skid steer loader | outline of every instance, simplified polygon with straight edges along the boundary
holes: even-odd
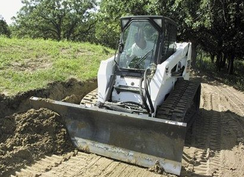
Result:
[[[74,144],[81,150],[145,167],[153,167],[155,164],[167,172],[180,175],[181,169],[181,163],[185,138],[187,130],[190,127],[199,108],[200,96],[200,83],[196,83],[189,81],[189,76],[191,57],[191,43],[176,43],[176,25],[174,21],[168,18],[161,16],[131,16],[131,17],[121,17],[121,34],[118,51],[113,57],[101,62],[98,74],[98,86],[97,90],[90,93],[82,99],[80,105],[47,99],[42,98],[32,97],[31,101],[34,107],[46,107],[57,112],[65,118],[67,128]]]

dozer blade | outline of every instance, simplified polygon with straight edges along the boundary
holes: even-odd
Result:
[[[181,165],[186,129],[186,124],[184,123],[149,117],[143,117],[138,115],[102,109],[95,107],[91,108],[87,108],[81,105],[33,97],[31,99],[32,105],[36,108],[45,107],[59,113],[65,120],[68,131],[74,144],[81,150],[97,154],[111,158],[130,163],[145,167],[152,167],[156,164],[167,172],[179,175],[181,170]]]

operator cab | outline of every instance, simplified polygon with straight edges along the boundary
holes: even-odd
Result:
[[[125,17],[121,18],[121,30],[122,32],[120,40],[119,51],[117,59],[118,66],[120,70],[139,70],[143,71],[148,68],[153,64],[160,64],[170,55],[175,52],[176,32],[176,25],[174,21],[165,17],[161,16],[138,16],[136,17]]]
[[[114,110],[119,109],[120,111],[149,115],[153,115],[155,109],[148,90],[151,78],[156,71],[158,63],[159,65],[175,52],[176,32],[176,24],[171,20],[162,16],[137,16],[135,17],[125,17],[121,18],[121,34],[119,48],[115,60],[115,71],[110,80],[107,89],[105,99],[107,108]]]
[[[155,56],[156,52],[155,52],[158,40],[159,33],[155,28],[155,27],[151,25],[149,21],[132,21],[130,24],[124,31],[122,39],[124,42],[124,46],[123,51],[122,51],[120,56],[119,65],[121,68],[130,69],[145,69],[150,66],[150,64],[154,62],[153,59]]]

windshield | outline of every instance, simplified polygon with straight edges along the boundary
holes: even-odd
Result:
[[[158,36],[158,32],[152,25],[149,21],[132,21],[132,22],[128,28],[124,31],[123,35],[123,39],[124,46],[123,51],[120,51],[119,60],[119,66],[120,68],[131,69],[145,69],[149,67],[152,62],[153,64],[154,60],[156,47]]]

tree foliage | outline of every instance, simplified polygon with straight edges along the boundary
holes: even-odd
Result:
[[[5,36],[10,37],[11,33],[11,32],[8,25],[2,16],[0,16],[0,35],[4,35]]]
[[[15,26],[14,31],[16,36],[26,36],[34,38],[49,38],[59,40],[65,39],[70,40],[82,40],[84,41],[88,39],[89,33],[92,26],[94,26],[94,22],[91,17],[91,11],[88,11],[95,7],[95,0],[39,0],[23,0],[22,2],[24,5],[18,13],[17,17],[15,19]]]
[[[26,36],[34,38],[49,38],[59,40],[87,41],[94,42],[114,48],[116,48],[116,44],[119,38],[120,26],[120,17],[130,15],[161,15],[169,17],[176,21],[178,25],[178,41],[191,41],[193,49],[195,52],[198,46],[203,50],[211,55],[212,61],[216,63],[218,70],[224,67],[228,66],[228,72],[233,74],[233,62],[235,58],[243,59],[244,51],[242,47],[244,43],[244,4],[243,0],[160,0],[104,0],[98,1],[100,8],[98,12],[93,11],[96,4],[97,0],[22,0],[24,5],[15,19],[15,24],[13,30],[14,34],[21,37]],[[194,65],[197,53],[193,52],[192,56]]]
[[[207,14],[209,18],[210,26],[202,31],[199,40],[199,42],[204,50],[211,54],[213,62],[216,57],[216,65],[219,71],[220,70],[228,64],[228,73],[233,75],[233,63],[235,58],[243,59],[244,51],[243,53],[242,47],[244,43],[244,22],[243,18],[244,12],[244,2],[240,0],[231,1],[231,0],[217,0],[209,2],[209,10]]]
[[[211,55],[213,60],[216,59],[216,65],[219,70],[228,62],[228,70],[229,74],[233,74],[233,62],[235,58],[243,58],[244,53],[242,49],[244,41],[244,22],[243,18],[244,14],[244,4],[243,0],[194,0],[196,1],[188,0],[125,0],[102,0],[101,4],[101,8],[99,16],[105,19],[98,22],[103,30],[102,32],[99,27],[96,31],[96,35],[102,40],[105,35],[106,43],[111,45],[116,35],[118,37],[119,25],[119,18],[124,15],[163,15],[171,18],[177,22],[178,26],[178,41],[192,41],[193,51],[196,51],[196,47],[201,47],[203,50]],[[193,65],[194,65],[197,53],[193,52]],[[105,34],[112,34],[110,37]]]

